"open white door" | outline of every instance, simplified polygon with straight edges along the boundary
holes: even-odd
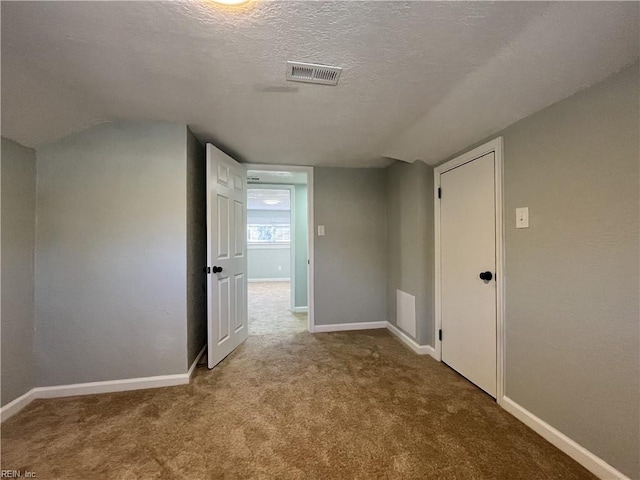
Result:
[[[245,340],[248,335],[247,316],[246,235],[246,168],[211,144],[207,144],[207,240],[208,304],[208,367],[213,368]]]

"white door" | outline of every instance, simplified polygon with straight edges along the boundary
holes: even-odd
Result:
[[[497,319],[496,279],[495,156],[493,152],[440,174],[441,197],[440,202],[441,296],[442,360],[451,367],[495,398],[497,381],[497,358],[496,341]]]
[[[248,337],[247,317],[246,272],[247,265],[246,254],[246,168],[211,144],[207,144],[207,220],[208,322],[208,367],[213,368]]]

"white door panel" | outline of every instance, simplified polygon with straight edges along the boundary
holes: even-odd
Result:
[[[234,276],[235,285],[234,320],[235,318],[234,327],[234,332],[236,332],[244,327],[246,323],[245,320],[248,317],[245,313],[245,306],[247,302],[246,289],[246,279],[244,274],[238,274]]]
[[[244,220],[245,214],[245,204],[236,200],[234,202],[234,223],[235,227],[234,238],[234,257],[237,258],[242,257],[246,248],[246,225]]]
[[[228,277],[220,278],[219,276],[214,279],[217,284],[217,290],[218,294],[216,298],[218,307],[217,316],[217,332],[218,346],[229,338],[229,322],[230,318],[229,297],[230,294],[229,281]]]
[[[439,177],[442,196],[440,201],[441,289],[442,360],[457,371],[491,395],[496,397],[497,373],[496,336],[497,320],[496,280],[495,157],[494,152],[445,172]],[[478,275],[482,272],[491,272],[493,278],[489,281],[482,280]]]
[[[246,253],[246,169],[212,145],[207,144],[207,172],[208,186],[207,205],[208,267],[211,271],[208,276],[208,367],[213,368],[247,338]]]

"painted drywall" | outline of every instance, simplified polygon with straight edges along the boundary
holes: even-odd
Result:
[[[281,245],[277,246],[250,246],[247,248],[248,262],[248,280],[262,280],[273,279],[286,280],[290,279],[291,273],[291,251],[289,245]]]
[[[308,210],[307,189],[307,185],[294,185],[294,243],[295,247],[294,256],[294,264],[295,296],[294,301],[295,307],[308,307],[308,244]]]
[[[640,478],[639,407],[640,383],[639,278],[639,121],[638,64],[618,75],[514,125],[505,131],[505,191],[507,362],[506,393],[511,398],[632,478]],[[530,229],[515,229],[515,207],[529,207]]]
[[[638,62],[608,79],[514,124],[498,134],[504,137],[504,181],[506,377],[506,395],[522,406],[631,478],[640,478],[640,399],[639,243],[639,170],[640,158],[639,66]],[[515,229],[515,211],[516,207],[529,207],[530,229]]]
[[[182,373],[186,372],[187,344],[187,197],[186,126],[149,122],[126,122],[98,126],[38,149],[37,156],[36,317],[35,351],[39,386],[78,383]]]
[[[207,250],[206,225],[206,189],[207,191],[205,149],[187,127],[186,131],[187,139],[186,143],[187,153],[187,264],[187,343],[188,347],[187,366],[191,364],[206,343],[207,299],[207,276],[205,272]]]
[[[258,224],[263,222],[270,225],[283,225],[287,226],[290,225],[291,214],[290,210],[284,210],[248,209],[247,214],[248,219],[247,220],[248,224],[258,223]]]
[[[386,216],[386,182],[385,169],[315,168],[314,173],[314,224],[325,226],[325,236],[315,236],[315,325],[386,321],[387,304],[386,297],[387,251]]]
[[[35,386],[35,366],[33,358],[34,316],[34,263],[35,241],[36,159],[35,151],[3,137],[1,141],[1,226],[0,230],[1,270],[1,329],[2,333],[1,346],[1,402],[3,406],[25,393]]]
[[[387,168],[387,206],[388,218],[387,241],[387,309],[388,321],[397,326],[397,289],[412,295],[416,298],[416,341],[422,345],[434,345],[434,231],[433,168],[420,161],[412,163],[396,162]]]

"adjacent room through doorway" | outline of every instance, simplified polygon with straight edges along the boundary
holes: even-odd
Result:
[[[248,319],[249,323],[249,335],[260,335],[295,333],[308,331],[308,225],[307,202],[307,174],[299,172],[248,170],[247,204]]]

